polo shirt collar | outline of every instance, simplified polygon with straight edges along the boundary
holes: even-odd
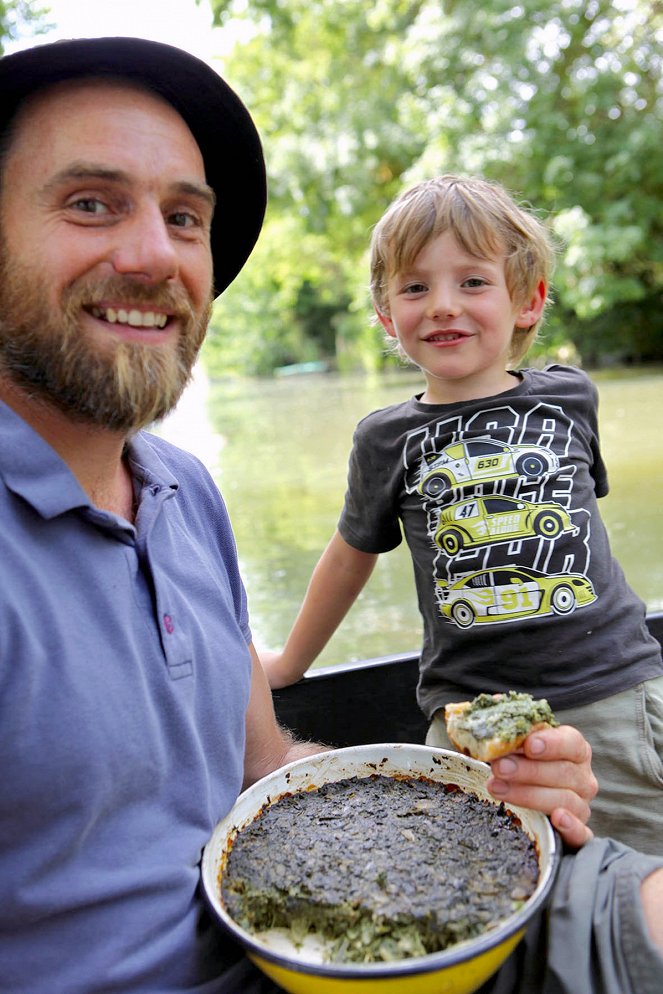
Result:
[[[51,518],[76,508],[91,506],[88,497],[66,464],[49,444],[26,422],[7,405],[0,400],[0,432],[2,436],[2,458],[0,462],[0,472],[8,488],[26,501],[44,518]]]
[[[9,490],[21,496],[42,518],[49,519],[72,510],[83,508],[95,510],[87,495],[67,465],[50,445],[8,405],[0,400],[0,436],[2,440],[2,455],[0,461],[0,474]],[[139,432],[128,442],[127,452],[132,471],[142,485],[148,484],[171,497],[178,488],[178,481],[164,464],[147,433]]]

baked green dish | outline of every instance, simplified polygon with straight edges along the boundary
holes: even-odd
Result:
[[[536,889],[540,869],[537,847],[513,813],[450,784],[423,777],[374,776],[349,777],[309,790],[292,792],[263,807],[253,821],[234,837],[221,880],[221,896],[228,913],[241,927],[254,934],[285,927],[296,944],[312,933],[325,938],[330,962],[365,963],[395,961],[436,952],[485,932],[518,910]]]

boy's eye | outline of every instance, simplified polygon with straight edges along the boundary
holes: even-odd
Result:
[[[470,289],[482,287],[486,285],[488,281],[484,278],[479,276],[472,276],[474,277],[469,277],[464,280],[462,285]]]
[[[421,283],[410,283],[403,287],[403,292],[406,294],[415,294],[427,291],[427,286]]]

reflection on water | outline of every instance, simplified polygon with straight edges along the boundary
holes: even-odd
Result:
[[[214,477],[218,478],[220,470],[220,453],[224,443],[223,435],[213,428],[208,412],[210,385],[207,377],[201,366],[195,366],[193,373],[192,380],[179,402],[176,409],[161,423],[159,430],[172,443],[194,453],[205,465]]]
[[[209,467],[220,487],[231,514],[250,605],[255,644],[277,648],[283,644],[319,555],[334,530],[343,499],[347,461],[354,425],[368,412],[400,401],[421,389],[421,377],[415,372],[396,372],[380,378],[321,376],[303,376],[272,380],[232,381],[208,386],[200,375],[161,430],[175,442],[196,452]],[[600,503],[614,550],[630,582],[651,609],[663,610],[663,456],[661,437],[663,371],[630,374],[595,374],[601,397],[600,419],[603,454],[609,469],[611,493]],[[319,660],[319,665],[416,649],[422,636],[409,556],[404,546],[380,558],[368,586]]]

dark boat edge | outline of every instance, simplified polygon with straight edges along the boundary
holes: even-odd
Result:
[[[272,692],[278,720],[299,737],[324,742],[335,747],[384,742],[424,743],[427,723],[417,704],[416,691],[418,676],[418,652],[410,652],[311,669],[295,685]],[[663,612],[653,612],[647,615],[647,625],[653,636],[663,645]]]

